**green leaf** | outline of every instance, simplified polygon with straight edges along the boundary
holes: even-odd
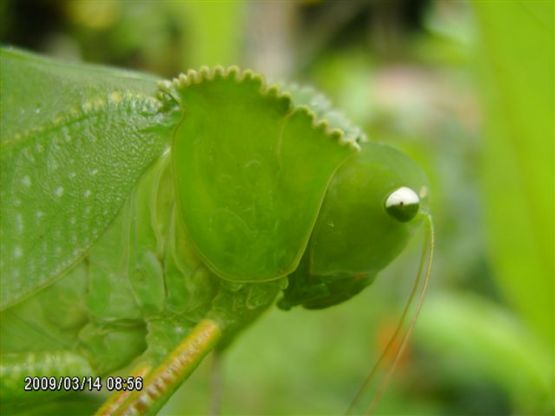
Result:
[[[247,8],[248,4],[245,0],[224,1],[220,0],[210,1],[191,0],[184,2],[169,2],[168,7],[183,23],[183,38],[181,43],[184,47],[181,54],[185,57],[181,62],[184,67],[195,67],[203,65],[228,65],[237,64],[242,52],[240,47],[243,34],[237,28],[246,27],[245,22],[248,12]]]
[[[486,211],[491,251],[498,280],[508,297],[538,334],[553,348],[554,210],[554,100],[553,64],[554,38],[554,3],[550,1],[511,1],[474,1],[480,32],[480,55],[486,104],[486,118],[485,153],[483,163],[483,189],[487,204]]]
[[[549,367],[550,355],[541,340],[509,310],[502,308],[486,299],[471,295],[443,295],[429,298],[422,312],[415,335],[417,343],[425,346],[432,351],[441,368],[467,380],[488,380],[501,386],[511,394],[517,413],[528,414],[549,414],[554,409],[553,394],[553,376],[544,370]]]

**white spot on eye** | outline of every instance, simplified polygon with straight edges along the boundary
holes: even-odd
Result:
[[[401,206],[405,205],[418,204],[420,201],[418,195],[411,189],[407,187],[400,187],[389,195],[385,203],[386,208],[394,206]]]
[[[30,187],[32,182],[31,181],[30,177],[27,175],[22,178],[22,184],[27,187]]]
[[[21,248],[18,246],[17,245],[14,249],[13,253],[13,257],[16,258],[16,259],[21,257],[23,253],[22,252]]]
[[[54,192],[55,196],[60,197],[62,196],[64,192],[64,188],[60,186],[61,187],[56,188],[56,190]]]
[[[92,192],[89,190],[85,190],[84,195],[85,198],[91,197],[90,196]]]

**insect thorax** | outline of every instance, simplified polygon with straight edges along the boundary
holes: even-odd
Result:
[[[27,299],[7,309],[0,315],[2,330],[0,349],[1,353],[57,351],[70,347],[84,353],[96,373],[101,374],[123,367],[142,354],[147,361],[158,362],[202,319],[208,317],[219,321],[224,329],[223,345],[227,344],[234,333],[252,321],[270,305],[285,283],[285,279],[267,283],[249,284],[232,283],[221,279],[207,269],[195,253],[180,221],[175,200],[170,154],[166,152],[143,176],[108,229],[92,247],[85,258],[58,281]],[[26,342],[22,345],[20,335],[26,333]]]

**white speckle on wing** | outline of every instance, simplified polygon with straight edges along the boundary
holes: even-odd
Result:
[[[23,219],[22,215],[18,213],[16,216],[16,231],[20,234],[22,233],[24,228]]]
[[[22,184],[26,187],[30,187],[32,183],[30,177],[27,175],[25,175],[22,179]]]
[[[23,153],[30,162],[33,163],[35,162],[35,160],[32,154],[32,150],[29,148],[25,148],[23,151]]]
[[[13,257],[16,259],[21,257],[23,254],[22,249],[18,246],[17,245],[14,249],[13,253]]]
[[[55,196],[60,197],[64,194],[64,188],[61,186],[57,188],[56,189],[54,192]]]

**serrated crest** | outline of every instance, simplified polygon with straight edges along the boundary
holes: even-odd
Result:
[[[170,81],[166,80],[158,83],[157,99],[163,103],[162,111],[178,106],[184,108],[180,92],[192,86],[216,80],[230,80],[240,84],[244,84],[257,89],[261,95],[277,101],[291,112],[300,111],[307,114],[310,118],[314,128],[322,131],[327,136],[335,140],[341,145],[346,145],[360,151],[360,144],[367,141],[367,136],[341,113],[333,109],[328,99],[322,94],[308,87],[300,87],[294,84],[283,87],[278,84],[269,84],[262,74],[256,73],[249,69],[243,70],[235,66],[226,67],[218,66],[211,68],[204,66],[197,71],[190,69],[186,73],[182,73]]]

